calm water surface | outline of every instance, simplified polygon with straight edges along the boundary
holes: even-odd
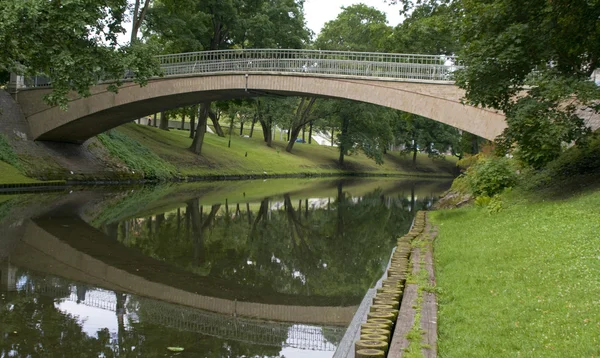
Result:
[[[299,180],[295,179],[116,189],[74,190],[69,193],[39,194],[23,196],[0,196],[0,357],[302,357],[333,357],[366,292],[381,278],[397,236],[408,231],[415,211],[431,206],[435,197],[448,187],[449,183],[367,179],[355,180]],[[173,346],[185,348],[182,353],[174,354],[166,349]]]

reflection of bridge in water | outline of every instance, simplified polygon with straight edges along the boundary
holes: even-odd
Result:
[[[346,328],[322,326],[316,326],[268,321],[264,321],[209,312],[132,295],[124,295],[127,303],[123,305],[124,314],[132,321],[172,328],[176,330],[197,333],[207,336],[215,337],[258,345],[281,347],[289,347],[306,350],[335,351],[336,343],[328,341],[325,337],[332,338],[338,343],[343,336]],[[77,287],[66,280],[57,278],[36,281],[35,288],[25,282],[20,282],[15,285],[17,290],[33,295],[37,293],[80,304],[113,312],[118,315],[120,306],[115,292],[96,288],[83,292],[78,292]]]
[[[22,233],[11,251],[6,268],[0,270],[11,273],[10,265],[45,273],[117,292],[122,292],[223,315],[296,324],[310,324],[332,326],[346,326],[352,319],[357,308],[356,304],[337,297],[301,296],[241,288],[224,281],[200,276],[146,256],[134,250],[107,239],[105,235],[78,218],[54,218],[21,221]],[[15,275],[3,274],[3,285],[10,286]]]

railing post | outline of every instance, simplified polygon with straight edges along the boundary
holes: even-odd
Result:
[[[20,75],[14,74],[16,73],[11,73],[10,76],[10,80],[8,88],[8,92],[13,96],[15,100],[17,99],[17,95],[19,91],[23,88],[25,88],[25,84],[24,77]]]

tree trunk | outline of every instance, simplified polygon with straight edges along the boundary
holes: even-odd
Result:
[[[272,146],[271,123],[270,119],[265,120],[259,117],[259,119],[261,126],[263,130],[264,141],[268,144],[266,145],[270,147]]]
[[[140,0],[136,0],[133,13],[132,20],[132,27],[131,34],[130,43],[132,43],[137,39],[137,35],[144,19],[150,3],[150,0],[145,0],[144,4],[140,12]]]
[[[234,120],[234,118],[231,118],[231,120],[229,128],[229,133],[228,148],[232,147],[231,146],[231,138],[233,130]]]
[[[302,137],[303,143],[306,143],[305,136],[305,125],[303,125],[302,128]]]
[[[334,128],[332,125],[331,130],[331,146],[334,146]]]
[[[214,130],[216,134],[220,137],[225,137],[224,131],[223,130],[219,122],[220,116],[217,116],[217,114],[211,110],[210,111],[210,106],[209,109],[208,114],[213,124]]]
[[[192,109],[190,116],[190,133],[189,138],[194,138],[195,131],[196,117],[198,111],[198,107],[197,106],[193,106]]]
[[[161,228],[162,227],[164,222],[165,222],[165,215],[164,213],[156,216],[156,220],[155,221],[156,225],[155,226],[157,234],[158,232]]]
[[[169,125],[168,127],[169,121],[169,115],[165,112],[161,112],[160,125],[159,129],[167,131],[169,130]]]
[[[473,134],[471,136],[471,140],[472,154],[475,155],[479,153],[479,149],[478,136]]]
[[[413,157],[412,161],[413,167],[415,170],[417,166],[416,164],[417,154],[418,152],[416,144],[413,147]]]
[[[271,117],[269,117],[267,123],[268,125],[267,130],[265,133],[267,140],[266,142],[268,147],[272,147],[272,141],[273,137],[272,130],[272,121]]]
[[[252,138],[255,124],[257,120],[258,115],[257,117],[256,113],[253,118],[253,120],[251,126],[249,137]]]
[[[348,133],[349,123],[349,118],[345,117],[344,116],[342,123],[342,130],[340,142],[340,148],[339,165],[342,166],[344,165],[344,159],[346,150],[347,150],[345,145],[346,137]]]
[[[243,136],[244,123],[242,120],[240,123],[240,131],[239,135],[242,136]]]
[[[299,135],[300,129],[299,127],[293,130],[289,139],[288,138],[288,143],[286,147],[286,151],[289,152],[291,152],[295,143],[295,142]]]
[[[313,125],[313,121],[311,121],[310,124],[309,129],[309,133],[308,144],[312,144],[312,137]]]
[[[194,138],[190,150],[194,153],[200,155],[206,130],[206,126],[208,115],[209,117],[210,102],[205,102],[200,105],[200,111],[198,120],[198,124]]]
[[[181,128],[179,129],[184,130],[185,128],[185,120],[186,116],[185,111],[182,115],[181,124]]]
[[[291,152],[295,142],[298,137],[301,129],[302,131],[302,138],[305,143],[305,126],[307,123],[313,106],[317,98],[312,97],[307,102],[303,97],[297,108],[296,113],[288,134],[288,144],[285,151]]]

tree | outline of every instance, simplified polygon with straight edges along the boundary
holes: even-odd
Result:
[[[3,54],[0,58],[0,71],[14,72],[27,77],[42,75],[49,77],[53,91],[43,98],[49,105],[59,105],[66,109],[68,101],[67,95],[71,91],[75,91],[81,96],[90,96],[89,88],[103,79],[116,81],[109,86],[109,90],[116,92],[125,73],[129,71],[134,74],[134,81],[142,86],[152,77],[160,74],[160,70],[151,49],[139,42],[117,48],[117,35],[124,32],[122,25],[127,7],[127,0],[73,0],[68,2],[39,0],[5,0],[0,3],[0,12],[2,16],[0,23],[0,46],[3,50]]]
[[[150,4],[150,0],[145,0],[141,3],[142,0],[135,0],[134,8],[132,15],[132,29],[131,33],[130,44],[137,40],[137,36],[140,28],[145,18],[148,9]]]
[[[436,121],[412,114],[399,112],[399,119],[396,123],[395,135],[396,143],[404,146],[403,152],[412,154],[413,167],[416,168],[417,153],[421,151],[426,153],[431,157],[439,156],[443,153],[451,150],[455,153],[459,146],[460,136],[457,129]]]
[[[305,27],[303,12],[303,1],[283,0],[159,0],[149,13],[148,26],[149,35],[154,35],[156,41],[162,44],[165,50],[180,52],[207,50],[216,50],[235,47],[282,48],[301,48],[310,38],[310,31]],[[197,129],[191,149],[195,154],[200,154],[205,131]],[[198,129],[205,125],[211,111],[201,111],[198,120]],[[215,116],[210,117],[218,134],[220,126]],[[210,108],[210,101],[205,104]]]
[[[344,160],[346,155],[361,152],[379,164],[383,163],[383,155],[385,150],[391,141],[392,130],[391,125],[393,110],[383,107],[365,103],[346,100],[321,100],[315,110],[315,117],[323,119],[327,122],[334,121],[341,130],[336,140],[339,150],[339,158],[338,162],[340,166],[344,166]]]
[[[387,51],[399,53],[415,53],[435,55],[451,55],[457,52],[459,48],[459,44],[456,23],[458,22],[457,17],[457,6],[455,2],[450,5],[443,4],[437,5],[425,4],[415,7],[403,22],[395,27],[392,34],[387,39],[385,45]]]
[[[599,106],[592,101],[600,99],[600,89],[588,80],[591,73],[600,66],[600,28],[597,21],[600,16],[600,3],[585,1],[550,1],[536,0],[524,2],[513,0],[501,0],[492,3],[466,0],[462,4],[462,16],[460,26],[461,39],[464,46],[460,54],[461,60],[467,67],[458,73],[457,84],[466,90],[466,97],[471,104],[503,110],[506,114],[508,127],[498,141],[500,150],[505,153],[514,147],[518,149],[515,153],[523,162],[538,169],[562,153],[563,143],[582,140],[588,132],[576,110],[578,106],[590,105],[597,113]],[[525,86],[529,87],[524,95]]]
[[[597,21],[600,16],[600,4],[596,1],[553,1],[535,0],[531,1],[505,0],[489,1],[464,0],[452,2],[451,6],[459,16],[455,17],[460,43],[459,57],[464,68],[456,73],[457,84],[466,90],[466,99],[469,104],[505,111],[508,126],[497,142],[500,155],[516,149],[514,153],[525,164],[539,168],[559,155],[567,143],[584,142],[589,132],[576,109],[588,106],[597,113],[599,109],[600,89],[589,80],[590,73],[600,66],[600,28]],[[441,6],[446,1],[430,0],[395,0],[391,3],[402,3],[404,15],[424,4],[433,8]]]
[[[326,23],[321,32],[314,45],[318,49],[328,50],[351,51],[377,51],[383,49],[387,36],[391,34],[391,29],[386,22],[386,15],[382,12],[372,7],[362,4],[357,4],[346,7],[342,7],[342,11],[335,20],[330,21]]]
[[[316,97],[308,98],[302,97],[299,102],[296,111],[295,115],[292,120],[291,127],[291,133],[290,138],[286,147],[286,152],[291,152],[300,132],[301,129],[312,120],[311,112],[316,100]]]

